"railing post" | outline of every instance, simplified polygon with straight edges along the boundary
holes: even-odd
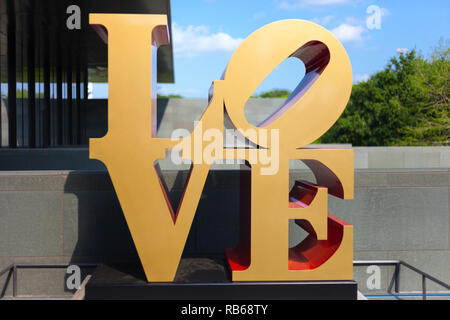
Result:
[[[15,263],[13,266],[13,297],[16,297],[17,295],[17,267]]]
[[[422,276],[422,290],[423,300],[426,300],[427,299],[426,286],[426,278],[423,274]]]
[[[395,292],[398,293],[400,292],[400,263],[397,263],[395,267]]]

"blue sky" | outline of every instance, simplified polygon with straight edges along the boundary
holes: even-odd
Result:
[[[450,40],[450,0],[378,0],[374,1],[364,0],[177,0],[171,0],[175,79],[175,84],[158,84],[159,94],[179,94],[185,97],[207,97],[209,86],[213,80],[219,79],[229,59],[239,43],[254,31],[268,23],[284,19],[302,19],[316,22],[331,31],[341,40],[349,55],[353,69],[354,82],[360,81],[383,68],[390,57],[397,55],[398,49],[418,49],[425,55],[438,43],[440,38]],[[296,59],[288,59],[257,89],[256,93],[278,88],[293,89],[303,75],[303,65]],[[380,29],[373,29],[366,22],[368,15],[367,10],[372,4],[380,8],[381,18]]]

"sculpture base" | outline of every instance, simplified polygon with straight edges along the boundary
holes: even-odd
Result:
[[[85,299],[113,299],[188,300],[357,300],[357,285],[356,281],[278,282],[230,282],[229,275],[222,261],[218,260],[201,258],[192,259],[182,259],[174,282],[168,283],[147,283],[141,267],[118,265],[114,266],[104,265],[99,265],[93,274],[85,289]]]

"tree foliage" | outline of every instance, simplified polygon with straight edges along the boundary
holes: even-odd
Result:
[[[264,92],[257,96],[257,98],[285,98],[289,97],[290,93],[290,91],[283,89],[275,89],[270,91]]]
[[[157,94],[157,98],[159,99],[163,99],[178,98],[183,98],[182,96],[178,94],[174,94],[164,95]]]
[[[320,143],[351,143],[358,146],[426,145],[450,145],[449,98],[449,67],[450,50],[448,45],[441,41],[430,56],[426,59],[414,50],[410,52],[391,59],[383,71],[377,73],[368,80],[354,85],[349,104],[341,117],[333,127],[320,139]]]

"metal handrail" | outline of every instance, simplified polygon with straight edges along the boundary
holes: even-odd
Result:
[[[8,277],[11,276],[12,271],[13,283],[13,297],[17,297],[17,270],[21,268],[37,268],[41,269],[42,268],[67,268],[73,264],[65,263],[23,263],[17,264],[19,263],[13,263],[6,268],[0,271],[0,278],[4,274],[8,272]],[[99,265],[96,263],[76,263],[77,266],[81,267],[90,268],[94,268]],[[5,284],[5,288],[9,284],[9,277],[8,279]]]
[[[399,293],[400,281],[400,267],[402,265],[422,276],[422,294],[423,300],[426,300],[427,295],[426,284],[427,279],[449,290],[450,290],[450,285],[447,284],[401,260],[378,260],[366,261],[358,260],[353,262],[354,266],[367,266],[372,265],[395,266],[395,270],[388,289],[388,293],[392,295],[392,288],[394,287],[395,293]],[[20,268],[67,268],[72,264],[66,263],[52,263],[48,264],[36,263],[22,263],[20,264],[14,263],[0,271],[0,277],[4,274],[8,272],[8,276],[9,278],[12,271],[13,280],[13,297],[17,297],[17,270]],[[76,265],[80,267],[93,268],[97,267],[98,263],[77,263]],[[9,284],[9,279],[5,282],[5,287]]]
[[[416,268],[405,262],[401,260],[374,260],[372,261],[354,261],[354,266],[382,265],[386,266],[390,265],[395,267],[394,273],[389,285],[388,290],[388,294],[393,294],[392,291],[393,286],[395,285],[394,289],[397,294],[401,291],[399,290],[400,284],[400,268],[402,265],[407,268],[421,275],[422,277],[422,296],[423,300],[426,300],[427,296],[426,281],[427,279],[449,290],[450,290],[450,285],[447,284],[440,280],[439,280],[425,272]]]

